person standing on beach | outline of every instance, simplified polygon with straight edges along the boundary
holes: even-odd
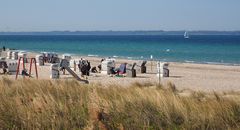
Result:
[[[101,59],[101,62],[98,66],[99,72],[101,72],[102,68],[101,63],[102,65],[102,62],[106,59],[102,58],[104,59]]]

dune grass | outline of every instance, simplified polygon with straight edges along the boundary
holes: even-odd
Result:
[[[216,93],[192,92],[186,96],[182,96],[182,92],[177,90],[175,85],[170,82],[167,86],[155,85],[151,83],[135,83],[129,86],[123,88],[115,85],[103,86],[100,84],[95,84],[85,85],[73,80],[58,81],[42,80],[20,80],[16,81],[3,78],[0,82],[0,129],[97,129],[130,129],[151,129],[155,130],[160,129],[220,129],[240,129],[240,94],[235,92],[233,93]]]

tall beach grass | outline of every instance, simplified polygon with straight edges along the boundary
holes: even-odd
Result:
[[[116,85],[104,86],[100,84],[93,84],[85,85],[73,80],[61,80],[57,81],[43,80],[18,80],[16,81],[4,78],[0,82],[0,129],[109,129],[113,130],[122,129],[151,129],[155,130],[160,129],[224,129],[240,129],[240,94],[236,92],[217,93],[217,92],[208,93],[191,91],[187,95],[185,91],[178,91],[175,85],[170,83],[166,86],[157,85],[150,83],[135,83],[124,88]]]

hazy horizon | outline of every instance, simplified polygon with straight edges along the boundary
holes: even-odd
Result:
[[[186,32],[184,31],[191,32],[240,32],[240,28],[239,30],[73,30],[75,31],[71,30],[57,30],[41,31],[0,31],[0,33],[37,33],[52,32]]]

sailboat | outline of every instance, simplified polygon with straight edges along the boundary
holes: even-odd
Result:
[[[189,35],[187,31],[185,31],[184,36],[185,39],[188,39],[189,37]]]

